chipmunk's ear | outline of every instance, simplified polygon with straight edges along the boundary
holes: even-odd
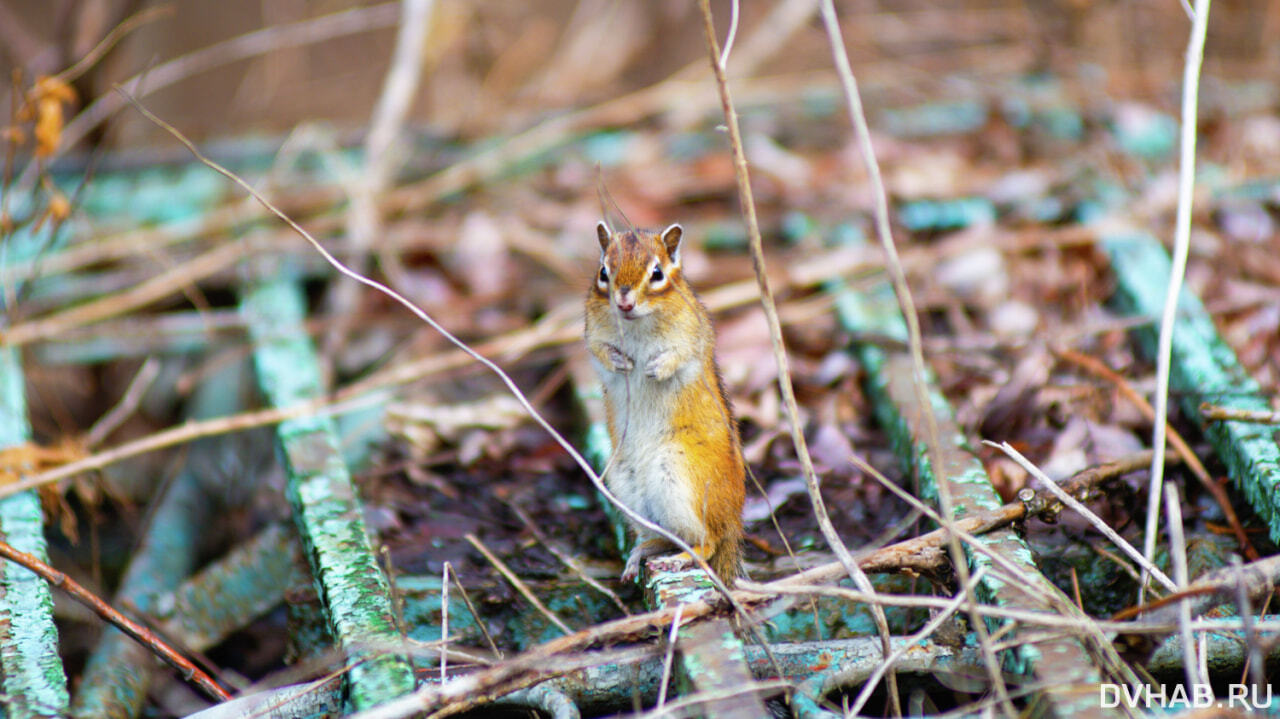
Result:
[[[601,220],[596,226],[598,239],[602,253],[607,250],[611,237],[612,233],[609,227],[605,221]]]
[[[680,264],[679,249],[683,234],[683,230],[680,224],[674,223],[662,231],[661,240],[665,248],[672,263],[678,265]]]

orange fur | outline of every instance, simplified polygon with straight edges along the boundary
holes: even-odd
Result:
[[[708,314],[682,275],[678,253],[682,232],[677,224],[660,233],[647,231],[609,232],[602,222],[598,229],[602,269],[586,299],[586,342],[605,387],[607,419],[615,457],[605,482],[632,509],[683,539],[729,584],[740,574],[745,469],[736,425],[714,357],[715,336]],[[640,560],[669,548],[669,543],[640,531],[623,577],[633,574]]]

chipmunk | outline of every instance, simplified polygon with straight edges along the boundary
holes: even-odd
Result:
[[[714,356],[715,335],[708,313],[684,278],[679,259],[683,228],[674,223],[660,233],[640,230],[613,233],[603,220],[596,226],[601,252],[600,267],[586,300],[585,338],[593,363],[603,383],[608,426],[614,457],[605,478],[606,485],[626,506],[686,541],[728,585],[740,574],[745,467],[738,432]],[[642,560],[673,548],[670,542],[636,525],[636,543],[627,560],[622,580],[635,579]]]

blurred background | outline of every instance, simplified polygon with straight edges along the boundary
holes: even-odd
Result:
[[[685,224],[684,271],[714,313],[721,366],[755,478],[746,512],[751,576],[760,580],[827,560],[789,438],[697,3],[686,0],[437,0],[421,59],[422,75],[384,182],[363,182],[365,137],[391,63],[402,4],[320,0],[0,0],[0,107],[8,114],[0,254],[1,337],[26,390],[32,436],[11,442],[44,458],[41,470],[166,431],[194,417],[237,417],[267,404],[247,360],[259,352],[244,309],[259,283],[295,281],[300,328],[312,338],[328,389],[347,399],[377,388],[383,403],[342,419],[343,444],[370,530],[387,552],[376,560],[426,597],[449,561],[505,651],[554,635],[464,536],[475,535],[576,627],[618,614],[615,606],[573,604],[588,591],[541,544],[559,546],[638,609],[640,592],[613,582],[622,565],[609,523],[581,472],[490,375],[385,297],[342,279],[315,252],[112,91],[121,83],[148,108],[261,189],[337,254],[401,292],[508,370],[552,423],[575,441],[584,436],[581,299],[596,269],[602,188],[635,225]],[[835,3],[887,186],[894,231],[923,322],[926,357],[965,437],[1009,441],[1056,478],[1145,448],[1152,425],[1114,386],[1153,387],[1153,364],[1129,331],[1140,323],[1112,305],[1119,274],[1098,239],[1119,225],[1168,246],[1176,208],[1178,115],[1190,22],[1178,0],[846,0]],[[871,288],[885,279],[870,220],[873,201],[814,0],[745,0],[728,68],[806,434],[837,529],[850,547],[863,546],[907,516],[907,507],[850,465],[852,453],[906,483],[852,347],[886,340],[855,333],[834,312],[840,292]],[[1211,11],[1200,94],[1198,179],[1188,282],[1261,390],[1280,397],[1280,1],[1216,0]],[[103,596],[135,597],[121,581],[129,562],[181,535],[186,543],[171,586],[265,527],[294,531],[270,428],[145,453],[49,487],[44,496],[53,563]],[[325,650],[322,609],[299,553],[297,581],[202,647],[227,684],[239,688]],[[1067,518],[1059,525],[1030,524],[1027,535],[1046,575],[1098,617],[1134,603],[1137,582],[1094,550],[1092,530]],[[1214,565],[1245,535],[1271,553],[1259,516],[1236,492],[1224,502],[1179,473],[1189,534]],[[110,686],[81,676],[104,625],[86,611],[59,601],[60,652],[73,685]],[[1137,544],[1145,490],[1134,480],[1096,501],[1096,509]],[[151,716],[179,716],[204,704],[174,675],[135,697]],[[170,488],[195,477],[198,518],[153,530],[149,518]],[[1028,482],[1025,470],[981,446],[975,451],[1006,501]],[[439,638],[425,609],[405,620],[414,639]],[[838,617],[806,638],[852,636],[860,628]],[[729,32],[731,3],[712,1],[718,36]],[[1213,455],[1192,422],[1174,413],[1202,457]],[[66,87],[37,80],[75,66]],[[894,632],[920,626],[920,616],[902,613]],[[1233,502],[1244,525],[1223,529]],[[35,144],[43,122],[50,148]]]
[[[151,108],[196,139],[286,132],[302,121],[326,121],[346,130],[364,126],[378,94],[394,40],[395,5],[326,0],[183,0],[169,3],[128,0],[6,0],[0,4],[0,70],[49,75],[73,64],[127,17],[149,10],[151,20],[131,32],[74,84],[81,103],[109,92],[112,84],[245,33],[276,27],[284,37],[288,25],[349,10],[324,28],[333,39],[292,47],[275,47],[266,37],[262,53],[238,61],[226,46],[192,62],[186,78],[156,92],[148,101]],[[1082,99],[1103,94],[1175,107],[1188,28],[1187,18],[1175,0],[958,0],[852,1],[837,2],[854,71],[876,105],[956,97],[1000,99],[999,81],[1032,72],[1051,73]],[[708,82],[696,3],[679,0],[544,0],[516,3],[497,0],[440,0],[426,51],[424,79],[411,121],[445,135],[472,137],[521,128],[543,114],[593,104],[651,84],[694,62],[700,82]],[[1210,21],[1205,74],[1211,82],[1272,81],[1280,69],[1280,6],[1266,0],[1217,0]],[[822,27],[812,18],[793,28],[779,22],[775,48],[756,57],[746,74],[773,88],[832,85],[834,76]],[[93,137],[120,148],[158,139],[160,130],[128,112]],[[797,3],[743,1],[740,37],[750,34],[764,18]],[[712,2],[723,35],[728,26],[729,2]],[[1276,102],[1274,85],[1258,102]]]

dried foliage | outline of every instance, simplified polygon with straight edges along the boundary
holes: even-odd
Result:
[[[825,592],[810,640],[854,633],[836,609],[883,600],[895,636],[926,626],[925,606],[963,616],[964,604],[939,544],[882,550],[871,569],[905,569],[874,597],[829,585],[841,572],[813,518],[757,287],[721,110],[694,4],[437,2],[421,54],[421,83],[371,185],[357,156],[391,56],[397,5],[360,6],[328,16],[294,17],[279,4],[223,0],[219,21],[197,34],[213,3],[188,3],[108,37],[127,11],[103,0],[108,25],[70,49],[22,18],[67,68],[103,40],[94,64],[70,80],[0,30],[9,61],[37,80],[11,87],[0,230],[0,341],[22,352],[33,441],[0,451],[0,484],[45,482],[55,565],[100,596],[111,596],[147,524],[145,506],[184,468],[200,475],[216,511],[194,547],[203,562],[289,512],[267,436],[245,431],[333,407],[352,449],[365,516],[395,576],[438,581],[449,566],[451,628],[449,671],[475,677],[478,697],[591,664],[589,651],[643,644],[654,662],[673,615],[646,612],[637,588],[615,581],[621,565],[613,527],[583,474],[496,380],[393,302],[371,290],[337,295],[338,276],[301,240],[131,112],[104,122],[111,84],[131,78],[130,92],[257,188],[334,252],[403,295],[510,373],[535,408],[571,439],[584,429],[570,368],[581,361],[581,299],[595,268],[598,182],[636,225],[685,224],[684,270],[715,316],[720,361],[754,479],[746,506],[750,591],[735,596],[752,609]],[[1175,123],[1185,19],[1166,3],[1088,4],[959,3],[838,4],[890,204],[892,228],[920,317],[924,358],[1005,502],[1034,487],[1024,466],[978,439],[1006,442],[1056,480],[1148,448],[1155,368],[1109,300],[1115,285],[1098,237],[1119,225],[1171,239],[1176,207]],[[928,533],[910,504],[856,468],[852,456],[910,487],[863,387],[867,372],[848,350],[855,340],[901,350],[900,338],[851,336],[835,319],[833,281],[864,291],[889,280],[874,242],[873,199],[813,2],[746,3],[727,67],[795,394],[797,420],[835,532],[852,551]],[[1269,5],[1215,9],[1201,98],[1200,166],[1187,280],[1249,372],[1274,397],[1280,384],[1280,88],[1274,80],[1280,9]],[[1125,660],[1176,683],[1182,671],[1153,663],[1155,625],[1172,615],[1158,595],[1139,608],[1133,566],[1080,514],[1040,509],[1018,518],[1046,576],[1110,631],[1121,632]],[[304,280],[332,394],[296,411],[260,410],[247,381],[225,378],[251,354],[235,290],[256,273],[288,272]],[[1181,499],[1193,595],[1236,604],[1221,566],[1230,552],[1265,558],[1277,550],[1201,434],[1173,408],[1170,439],[1182,461],[1167,472]],[[205,653],[217,681],[265,679],[308,651],[319,600],[300,586],[291,613],[272,612]],[[1143,470],[1101,480],[1083,497],[1090,513],[1140,547],[1147,474]],[[61,618],[66,666],[81,667],[98,621],[73,611]],[[917,697],[924,708],[981,707],[986,675],[963,691],[931,689]],[[152,715],[180,715],[201,705],[170,681],[151,693]],[[199,387],[214,387],[228,402],[210,416],[192,413]],[[1255,565],[1246,604],[1264,605],[1269,565]],[[1024,628],[1079,634],[1044,617],[1016,617]],[[399,600],[411,610],[425,599],[405,580]],[[965,625],[947,621],[931,635],[938,644]],[[711,3],[723,41],[729,5]],[[247,139],[262,128],[284,133],[266,144]],[[685,623],[720,608],[682,609]],[[542,645],[558,622],[569,635]],[[369,68],[334,58],[370,57]],[[462,629],[474,613],[484,632]]]

